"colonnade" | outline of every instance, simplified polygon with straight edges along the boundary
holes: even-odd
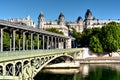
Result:
[[[60,49],[67,48],[66,44],[67,42],[67,38],[62,37],[53,35],[45,34],[37,32],[32,31],[22,30],[15,28],[1,27],[0,28],[0,51],[2,52],[4,51],[3,47],[5,46],[3,46],[4,42],[3,39],[4,31],[7,31],[5,30],[9,31],[10,39],[10,46],[9,51],[16,51],[16,34],[20,35],[19,36],[19,38],[18,42],[19,46],[18,50],[20,51],[21,50],[28,50],[28,36],[30,36],[30,45],[29,43],[31,50],[34,50],[34,38],[36,35],[37,39],[37,47],[38,51],[40,49],[44,49],[42,50],[47,49],[57,49],[55,48]],[[40,41],[42,41],[41,46],[42,44],[42,48],[40,48]],[[22,47],[21,45],[22,43]]]

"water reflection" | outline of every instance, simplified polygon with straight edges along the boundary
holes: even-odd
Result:
[[[73,69],[60,70],[56,71],[58,70],[44,70],[39,73],[35,78],[35,80],[120,80],[120,64],[83,64],[85,65],[80,65],[80,68],[79,69],[75,69],[71,70]]]

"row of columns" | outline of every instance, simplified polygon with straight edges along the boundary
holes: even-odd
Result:
[[[36,34],[34,33],[31,32],[30,35],[30,37],[31,41],[30,39],[31,43],[30,41],[31,46],[31,50],[35,49],[34,48],[34,42],[33,37],[34,39],[34,34],[36,35],[37,34],[37,40],[38,40],[37,44],[37,48],[39,51],[40,47],[40,45],[39,47],[40,43],[40,37],[42,41],[42,47],[43,51],[45,49],[54,49],[59,48],[57,49],[63,48],[61,49],[66,48],[66,39],[64,38],[54,36],[42,34],[37,33]],[[29,32],[27,31],[21,31],[21,33],[19,35],[19,43],[18,41],[19,45],[19,50],[21,50],[21,40],[22,42],[22,46],[23,44],[22,49],[24,50],[28,50],[28,35],[25,34]],[[16,33],[18,30],[11,29],[10,32],[10,51],[15,51],[16,49],[16,41],[15,43],[16,37]],[[3,49],[3,38],[4,28],[0,28],[0,50],[2,53]],[[46,45],[45,42],[45,37],[46,39]],[[21,35],[22,33],[22,37]]]

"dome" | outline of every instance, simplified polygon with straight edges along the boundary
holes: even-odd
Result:
[[[88,10],[87,8],[87,11],[85,15],[85,19],[91,19],[92,17],[92,13],[89,8]]]
[[[39,17],[44,17],[43,13],[41,12],[39,15]]]
[[[64,17],[63,13],[61,12],[59,16],[59,18],[62,17]]]
[[[82,21],[83,21],[81,16],[79,16],[77,20],[77,22]]]

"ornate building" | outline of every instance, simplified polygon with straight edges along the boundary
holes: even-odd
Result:
[[[25,26],[35,27],[35,25],[33,21],[31,20],[30,16],[25,17],[27,18],[14,18],[8,19],[8,21],[18,24],[27,25]]]
[[[96,18],[92,16],[92,11],[91,13],[90,9],[87,9],[86,14],[85,12],[85,17],[84,21],[80,15],[77,20],[73,22],[69,22],[65,21],[65,17],[63,13],[60,13],[58,17],[58,20],[54,21],[46,21],[43,13],[40,13],[38,17],[38,24],[39,25],[35,26],[34,22],[30,19],[30,16],[29,16],[25,18],[16,18],[8,19],[8,21],[13,22],[17,24],[20,24],[30,26],[35,27],[39,29],[46,30],[44,29],[50,28],[54,28],[58,29],[58,30],[63,32],[65,36],[70,36],[72,31],[72,28],[76,29],[76,31],[80,33],[86,28],[102,27],[103,26],[108,23],[113,21],[119,23],[120,23],[120,22],[119,18],[118,20],[109,20],[111,19],[107,20],[102,20],[96,19]]]
[[[64,13],[60,13],[59,18],[58,16],[58,21],[46,21],[45,22],[43,13],[40,13],[40,14],[38,18],[38,28],[41,29],[46,30],[44,29],[50,28],[54,28],[58,29],[58,30],[63,32],[65,36],[68,36],[68,28],[65,24],[65,18],[63,14]]]
[[[96,18],[92,16],[92,11],[91,13],[90,9],[88,9],[85,15],[84,26],[84,28],[91,28],[98,27],[102,27],[106,24],[111,22],[115,22],[120,23],[120,22],[119,18],[118,20],[109,20],[111,19],[107,20],[102,20],[96,19]]]
[[[41,29],[46,30],[44,29],[50,28],[54,28],[58,29],[58,30],[63,32],[65,36],[68,36],[69,32],[70,29],[71,31],[71,28],[75,28],[77,32],[82,32],[83,30],[83,22],[82,17],[78,17],[77,21],[75,22],[66,22],[65,19],[65,15],[64,17],[63,13],[60,13],[59,17],[58,15],[58,21],[46,21],[45,22],[43,13],[40,13],[39,17],[38,18],[38,28]]]

